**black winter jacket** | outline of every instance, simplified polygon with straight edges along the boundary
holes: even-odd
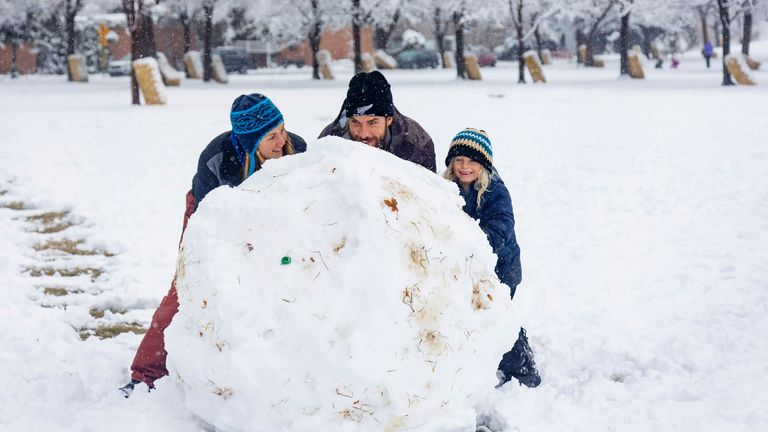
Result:
[[[214,188],[224,185],[234,187],[242,183],[243,168],[231,139],[231,131],[227,131],[214,138],[202,152],[199,159],[197,171],[193,178],[192,185],[192,190],[195,200],[195,207]],[[303,153],[306,149],[306,142],[298,135],[288,132],[292,144],[297,153]],[[260,170],[260,165],[257,165],[256,170]]]
[[[482,196],[480,207],[477,206],[477,192],[472,184],[466,192],[460,185],[459,188],[462,196],[465,200],[464,211],[472,218],[479,221],[480,228],[485,232],[494,252],[498,257],[495,271],[500,280],[511,288],[511,293],[513,297],[517,286],[522,279],[520,256],[520,249],[516,239],[514,228],[515,223],[510,194],[502,180],[494,170],[494,174],[486,191]]]

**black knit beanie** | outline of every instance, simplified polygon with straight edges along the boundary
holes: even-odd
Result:
[[[373,116],[392,116],[394,113],[394,108],[392,95],[389,84],[383,74],[378,71],[374,71],[369,73],[362,72],[355,75],[350,81],[346,99],[343,104],[344,114],[347,118],[360,115]]]

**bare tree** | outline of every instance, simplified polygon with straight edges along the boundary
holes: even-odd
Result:
[[[152,18],[149,10],[149,6],[145,0],[121,0],[122,9],[126,16],[127,27],[131,37],[131,61],[136,60],[154,55],[154,37],[152,23]],[[131,90],[132,104],[136,105],[140,105],[139,88],[135,73],[131,67]],[[159,0],[154,0],[155,4],[159,3]]]
[[[731,0],[717,0],[719,14],[722,27],[723,53],[723,78],[722,85],[727,86],[734,85],[730,72],[728,70],[726,62],[726,58],[730,53],[730,41],[731,37],[730,32],[731,14],[730,16]]]
[[[629,75],[629,60],[628,56],[629,42],[629,30],[630,15],[632,11],[633,0],[619,0],[620,9],[619,13],[621,22],[620,29],[620,39],[619,43],[620,59],[620,76],[625,76]]]
[[[525,62],[524,57],[525,47],[525,43],[523,29],[523,0],[509,0],[509,5],[518,41],[517,57],[518,63],[518,83],[526,83],[524,74]]]
[[[401,17],[401,9],[397,8],[389,21],[378,20],[375,22],[374,35],[374,45],[376,49],[386,50],[389,40],[397,25]]]
[[[444,17],[443,12],[444,10],[438,5],[433,8],[433,29],[436,41],[436,43],[440,56],[441,60],[445,58],[444,56],[446,51],[445,48],[445,37],[447,30],[447,19]]]
[[[65,30],[66,34],[66,55],[69,56],[75,54],[75,17],[82,8],[82,4],[81,0],[65,0],[64,5]],[[74,78],[69,67],[66,68],[68,80],[73,82]]]
[[[463,1],[459,8],[453,12],[452,18],[455,32],[455,40],[456,46],[455,57],[457,73],[457,77],[461,79],[466,79],[466,72],[464,54],[464,32],[466,12],[466,5]]]
[[[598,15],[594,16],[590,23],[586,36],[585,43],[586,41],[586,50],[584,62],[586,66],[594,66],[594,41],[596,33],[614,5],[614,0],[608,0],[607,2],[599,0],[594,0],[591,2],[595,7],[599,7],[602,3],[602,9]]]
[[[532,37],[536,37],[537,50],[541,53],[541,38],[539,32],[541,24],[556,14],[561,10],[561,4],[547,0],[543,0],[532,2],[526,2],[524,7],[524,0],[508,0],[508,5],[517,40],[518,83],[525,83],[525,48],[528,40]],[[529,19],[526,20],[525,12],[530,8]],[[527,31],[524,27],[526,21],[531,22]]]
[[[204,34],[203,41],[203,82],[209,82],[212,78],[213,71],[212,50],[213,22],[213,17],[216,0],[203,0],[202,8],[204,24],[203,25]]]
[[[753,17],[753,10],[755,6],[755,0],[745,0],[742,5],[744,13],[742,31],[742,52],[745,56],[749,56],[750,52],[750,46],[752,37]]]

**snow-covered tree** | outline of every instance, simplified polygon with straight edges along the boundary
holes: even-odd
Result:
[[[194,21],[201,10],[200,6],[197,2],[193,2],[188,0],[165,0],[163,4],[164,4],[170,16],[176,19],[182,27],[183,35],[183,52],[186,53],[191,50],[192,32],[192,28]]]
[[[562,9],[562,4],[555,1],[541,0],[537,1],[533,0],[508,0],[508,5],[510,14],[517,37],[518,83],[525,83],[525,77],[524,73],[525,65],[524,56],[526,43],[534,35],[537,40],[537,48],[540,52],[540,37],[538,32],[541,25],[556,14]]]
[[[41,0],[0,0],[0,44],[10,44],[12,53],[11,77],[16,78],[18,73],[17,60],[17,55],[19,47],[23,44],[34,40],[34,35],[46,15],[44,2]]]
[[[126,18],[127,28],[130,34],[131,40],[131,61],[149,57],[155,56],[154,27],[150,9],[152,5],[159,3],[160,0],[121,0],[121,6]],[[131,73],[131,88],[132,104],[140,106],[139,87],[135,74],[132,68]]]
[[[583,43],[586,47],[586,51],[584,59],[585,66],[594,66],[594,46],[595,36],[605,22],[616,3],[616,0],[573,0],[569,5],[566,11],[577,24],[586,30],[586,32],[580,31],[580,35],[577,39],[577,44],[581,45]]]

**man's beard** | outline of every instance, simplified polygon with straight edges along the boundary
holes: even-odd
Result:
[[[376,148],[383,149],[386,141],[386,137],[388,132],[387,129],[389,128],[385,128],[383,135],[379,137],[373,137],[369,138],[367,142],[356,137],[349,136],[354,140]]]

